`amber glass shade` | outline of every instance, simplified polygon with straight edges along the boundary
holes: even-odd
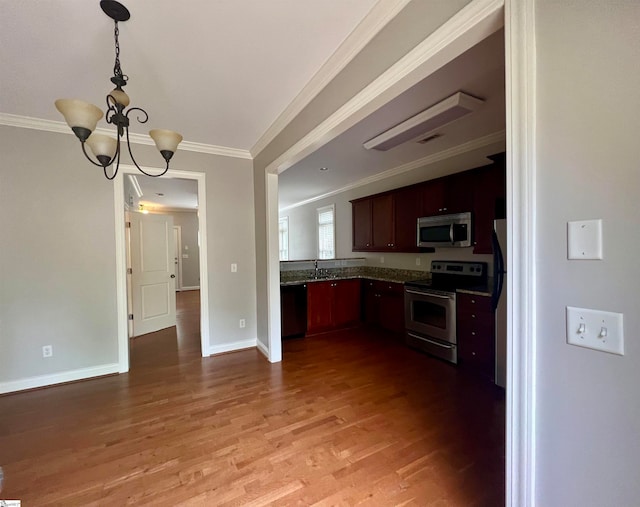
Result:
[[[154,141],[159,151],[168,151],[174,154],[177,149],[178,144],[182,141],[183,137],[178,133],[173,131],[161,129],[154,129],[148,132],[150,136]]]
[[[117,147],[117,140],[107,135],[92,133],[89,137],[86,142],[89,146],[91,150],[96,157],[105,156],[112,160],[115,154]]]
[[[124,107],[128,106],[130,102],[130,98],[129,97],[123,90],[115,88],[110,92],[109,93],[110,96],[114,98],[116,102]]]
[[[103,113],[97,106],[81,100],[73,99],[59,99],[55,101],[55,105],[58,110],[64,117],[67,123],[71,128],[75,127],[79,127],[87,129],[92,132],[95,130],[97,123],[102,117]]]

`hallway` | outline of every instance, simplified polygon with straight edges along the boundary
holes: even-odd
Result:
[[[206,358],[200,358],[197,291],[178,294],[178,327],[134,339],[131,354],[131,373],[0,397],[0,462],[5,468],[4,498],[22,499],[24,505],[257,505],[407,505],[498,506],[504,503],[504,394],[488,384],[478,383],[451,366],[411,350],[378,333],[362,328],[284,342],[284,362],[272,365],[255,349]]]

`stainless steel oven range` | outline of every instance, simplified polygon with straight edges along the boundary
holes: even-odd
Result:
[[[405,313],[406,343],[447,361],[457,364],[456,307],[456,289],[487,285],[487,264],[479,262],[443,261],[431,261],[431,279],[405,282]]]

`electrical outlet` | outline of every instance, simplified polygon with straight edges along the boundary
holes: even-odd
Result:
[[[232,263],[231,266],[231,272],[237,272],[237,265],[236,263]]]
[[[418,257],[416,257],[416,266],[420,266],[421,264],[421,259]]]
[[[42,352],[43,358],[53,357],[53,352],[52,345],[47,345],[42,347]]]
[[[385,261],[385,260],[384,256],[381,256],[380,259],[380,263],[384,263]]]
[[[624,355],[623,324],[623,314],[571,307],[566,307],[566,334],[568,343],[575,345],[620,355]]]
[[[246,324],[246,323],[245,319],[240,319],[239,322],[239,327],[241,328],[245,328]]]

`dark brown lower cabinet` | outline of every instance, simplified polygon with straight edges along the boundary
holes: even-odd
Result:
[[[363,297],[364,301],[363,310],[363,315],[364,321],[368,324],[374,325],[401,336],[404,332],[404,288],[402,283],[386,282],[374,280],[365,280],[363,288]]]
[[[495,324],[494,313],[491,309],[491,297],[457,293],[457,326],[458,360],[460,367],[464,368],[490,380],[494,380],[495,358]]]
[[[281,286],[281,336],[284,338],[304,336],[307,329],[307,303],[306,284],[296,284],[298,285]]]
[[[347,280],[323,281],[307,283],[307,333],[312,334],[357,324],[360,320],[360,279],[351,279]]]

